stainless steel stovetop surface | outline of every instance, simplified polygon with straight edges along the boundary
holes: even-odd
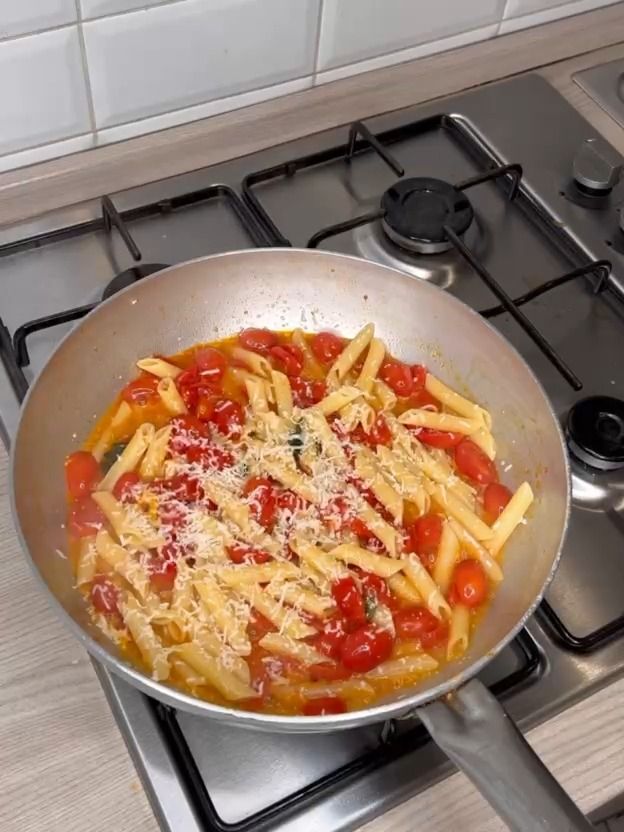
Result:
[[[336,832],[354,827],[398,803],[452,770],[414,722],[382,731],[375,726],[332,735],[296,736],[253,734],[187,715],[165,712],[99,666],[98,673],[164,830],[183,832],[210,829],[259,829],[302,832],[315,828]],[[576,394],[507,314],[496,318],[494,323],[521,352],[542,381],[562,421],[573,403],[586,395],[603,394],[624,398],[624,307],[620,294],[624,286],[624,259],[616,209],[624,199],[622,184],[593,211],[568,199],[573,157],[584,140],[595,136],[593,129],[541,78],[530,76],[490,86],[431,105],[425,105],[365,120],[374,133],[442,112],[459,116],[503,163],[521,162],[524,170],[523,186],[556,221],[562,235],[589,259],[608,259],[612,264],[611,291],[595,296],[588,278],[573,282],[535,300],[524,309],[585,384]],[[624,473],[591,474],[574,465],[572,520],[560,567],[546,599],[577,641],[624,614]],[[110,278],[133,263],[117,232],[77,238],[0,259],[0,314],[11,332],[28,320],[96,300]],[[374,153],[365,153],[350,162],[335,162],[259,185],[254,191],[280,230],[295,246],[304,245],[318,229],[373,210],[396,177]],[[467,192],[477,216],[465,239],[513,298],[577,266],[495,184],[487,183]],[[558,646],[543,618],[534,617],[524,638],[534,670],[504,701],[525,730],[579,700],[624,673],[624,637],[586,653]],[[148,262],[174,263],[219,251],[249,247],[250,239],[224,204],[214,203],[132,223],[131,231]],[[343,127],[224,164],[113,196],[119,210],[220,182],[239,190],[245,174],[344,142],[347,130]],[[466,151],[438,130],[395,143],[391,149],[410,176],[432,176],[456,183],[480,172]],[[478,310],[495,304],[493,297],[469,267],[453,252],[435,256],[402,255],[402,267],[416,278],[432,279]],[[377,226],[367,226],[326,241],[324,247],[397,265],[398,250],[384,240]],[[90,203],[0,233],[0,243],[92,218],[99,207]],[[71,324],[31,335],[29,379],[36,375]],[[499,682],[524,669],[529,661],[515,642],[487,670],[487,682]],[[18,406],[4,370],[0,366],[0,421],[9,441],[17,424]],[[306,797],[297,803],[291,797],[302,789]],[[186,768],[180,764],[190,753],[194,762]],[[195,787],[202,779],[209,799]],[[344,777],[333,776],[342,765]]]

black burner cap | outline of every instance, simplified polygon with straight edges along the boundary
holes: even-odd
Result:
[[[472,207],[463,193],[442,180],[421,177],[401,180],[385,192],[381,201],[381,206],[385,213],[382,223],[385,231],[394,242],[403,247],[419,253],[438,253],[450,249],[452,245],[443,229],[446,224],[458,235],[462,235],[471,224],[474,214]]]
[[[117,274],[109,283],[104,290],[102,296],[102,300],[106,300],[119,291],[148,276],[169,267],[168,265],[155,263],[156,264],[141,264],[130,268]]]
[[[581,400],[570,409],[567,421],[567,435],[570,452],[588,466],[602,470],[613,470],[624,466],[624,401],[608,396],[595,396]]]

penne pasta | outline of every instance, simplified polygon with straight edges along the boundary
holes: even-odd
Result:
[[[113,443],[116,432],[122,429],[125,424],[129,421],[132,415],[132,410],[127,402],[122,401],[119,405],[109,425],[102,433],[92,448],[91,453],[98,462],[102,460],[103,456]]]
[[[458,560],[460,550],[459,541],[452,526],[449,522],[445,522],[443,527],[432,576],[443,595],[447,595],[451,583],[453,571]]]
[[[488,411],[454,391],[431,373],[427,373],[425,381],[425,388],[431,395],[453,411],[472,420],[475,420],[483,424],[488,431],[492,428],[492,420]]]
[[[259,380],[263,383],[266,397],[270,404],[274,404],[274,398],[271,384],[268,378],[261,375],[257,375],[246,368],[235,366],[237,367],[229,367],[225,377],[230,376],[238,386],[245,388],[247,381],[255,381]]]
[[[388,578],[398,572],[403,568],[403,564],[399,560],[375,554],[354,544],[341,544],[330,551],[329,555],[349,564],[355,565],[368,572],[370,572],[384,578]]]
[[[309,565],[323,576],[333,582],[349,574],[347,570],[335,556],[323,550],[319,547],[297,537],[289,543],[294,552],[295,551],[299,558]]]
[[[401,561],[405,574],[424,601],[426,606],[432,614],[441,619],[448,619],[451,613],[451,609],[441,593],[440,589],[431,576],[427,571],[417,556],[409,556]]]
[[[362,395],[362,391],[356,387],[352,386],[343,386],[329,393],[325,398],[320,401],[316,407],[324,416],[340,411],[347,405]]]
[[[158,681],[166,680],[171,672],[167,652],[150,624],[149,617],[140,604],[129,592],[120,604],[122,618],[140,652],[143,659],[150,669],[153,678]]]
[[[190,642],[176,646],[175,652],[208,684],[216,689],[226,700],[234,701],[256,697],[257,692],[226,667],[225,662],[216,657],[211,655],[198,644]]]
[[[366,402],[362,400],[357,400],[349,403],[340,411],[340,418],[345,430],[350,433],[360,425],[369,434],[376,420],[376,411]]]
[[[147,480],[152,480],[162,475],[167,454],[172,430],[171,425],[166,425],[155,432],[149,444],[140,464],[139,472],[142,479]]]
[[[267,398],[264,380],[255,376],[245,377],[245,386],[249,400],[250,406],[254,415],[264,414],[269,412],[269,403]]]
[[[471,440],[486,453],[489,459],[494,460],[496,457],[496,445],[493,435],[484,427],[480,427],[477,431],[470,436]]]
[[[202,606],[221,633],[234,652],[242,656],[250,655],[251,645],[246,630],[247,621],[249,616],[249,611],[245,606],[242,614],[235,614],[232,610],[232,605],[228,604],[229,596],[220,589],[216,581],[206,574],[200,581],[195,581],[193,585],[199,597]],[[239,607],[236,612],[241,612]]]
[[[92,498],[98,505],[111,525],[122,545],[127,545],[145,549],[157,549],[165,545],[166,539],[153,525],[148,518],[133,506],[125,506],[121,503],[108,491],[99,491],[92,494]]]
[[[492,527],[492,535],[485,545],[489,552],[494,556],[498,555],[500,551],[517,526],[521,523],[534,498],[532,490],[528,483],[524,482],[519,487]]]
[[[438,662],[433,657],[425,653],[420,653],[389,660],[380,664],[372,670],[364,674],[365,678],[371,680],[391,679],[397,677],[411,677],[417,675],[430,673],[438,668]]]
[[[321,366],[315,357],[309,345],[304,333],[301,329],[295,329],[292,333],[292,343],[302,352],[304,363],[302,370],[314,377],[319,377],[323,374]]]
[[[157,391],[166,409],[171,415],[176,416],[187,413],[187,408],[176,386],[175,381],[171,378],[167,377],[161,379],[157,386]]]
[[[388,584],[392,592],[402,600],[414,605],[420,605],[422,602],[422,598],[414,586],[404,575],[398,573],[388,578]]]
[[[179,367],[161,358],[155,357],[147,357],[136,362],[137,367],[142,370],[160,378],[171,378],[175,379],[182,371]]]
[[[424,514],[429,511],[430,503],[430,498],[424,486],[423,478],[417,468],[408,460],[404,460],[395,452],[380,444],[377,448],[377,456],[382,469],[392,475],[396,484],[397,490],[401,497],[416,507],[419,515]]]
[[[384,475],[378,465],[378,460],[370,450],[363,448],[355,454],[354,465],[357,476],[371,489],[374,495],[392,516],[397,523],[401,524],[403,517],[403,500],[401,496],[391,483]]]
[[[398,419],[401,424],[417,427],[423,427],[437,430],[470,435],[474,434],[478,430],[481,425],[479,421],[456,416],[446,413],[441,413],[423,409],[414,409],[405,411]]]
[[[269,633],[261,639],[259,643],[261,647],[270,652],[296,659],[304,664],[309,665],[318,664],[327,662],[327,657],[306,643],[299,641],[278,633]]]
[[[239,347],[235,347],[232,351],[232,357],[246,366],[250,371],[256,375],[267,379],[271,379],[272,368],[267,359],[255,352]]]
[[[302,412],[302,419],[305,430],[316,438],[320,443],[323,454],[328,457],[335,463],[342,465],[346,462],[346,455],[344,450],[338,439],[331,429],[323,413],[314,408],[310,408]]]
[[[278,371],[272,370],[271,377],[278,415],[285,418],[291,417],[293,410],[293,399],[289,379],[284,373]]]
[[[373,338],[370,343],[367,355],[355,385],[365,393],[370,394],[380,368],[384,360],[385,354],[385,347],[381,339]]]
[[[252,565],[227,566],[220,569],[217,574],[219,579],[231,587],[235,588],[242,585],[251,585],[301,578],[301,571],[294,564],[287,561],[272,561],[264,564]]]
[[[495,583],[499,583],[503,578],[503,573],[501,567],[487,549],[472,536],[462,525],[452,518],[448,518],[448,522],[453,529],[459,540],[463,549],[465,549],[472,557],[480,562],[490,580]]]
[[[365,523],[370,532],[376,536],[383,544],[392,557],[397,557],[401,544],[400,536],[397,530],[383,519],[379,513],[374,509],[363,499],[358,499],[357,503],[356,516]]]
[[[300,609],[317,617],[322,618],[335,608],[334,602],[329,595],[330,587],[325,582],[323,586],[325,591],[322,595],[312,590],[303,588],[297,583],[278,583],[273,581],[264,590],[276,600],[281,600],[296,608]],[[303,573],[308,576],[308,572]]]
[[[459,498],[449,489],[437,484],[433,483],[429,485],[426,484],[432,499],[443,511],[458,521],[462,525],[478,540],[489,540],[493,535],[492,530]]]
[[[246,601],[275,625],[280,634],[288,636],[294,639],[302,639],[314,635],[317,631],[302,620],[293,608],[286,607],[273,599],[269,594],[257,587],[240,586],[237,591]]]
[[[330,389],[335,389],[343,382],[346,376],[363,352],[370,343],[374,334],[374,326],[367,323],[347,345],[331,367],[327,374],[327,383]]]
[[[210,655],[220,659],[228,670],[239,679],[246,684],[250,684],[250,671],[246,660],[230,649],[223,642],[215,633],[204,627],[198,629],[193,640],[205,651]]]
[[[379,409],[383,412],[390,411],[397,405],[397,397],[393,390],[384,382],[379,379],[376,379],[373,385],[373,393],[376,400],[379,405]]]
[[[452,660],[458,658],[467,650],[469,642],[470,620],[470,610],[465,605],[458,603],[453,608],[450,622],[449,637],[447,645],[447,659]]]
[[[143,423],[136,431],[120,455],[107,472],[99,485],[99,489],[105,491],[111,491],[121,476],[135,470],[153,439],[155,434],[155,427],[149,423]]]
[[[101,529],[96,536],[95,544],[97,555],[107,562],[111,567],[129,583],[139,596],[140,600],[144,602],[151,593],[149,576],[138,560],[134,560],[124,548],[116,543],[107,531]]]
[[[79,587],[92,581],[96,572],[96,564],[97,554],[94,537],[83,537],[80,541],[80,545],[76,569],[76,586]]]

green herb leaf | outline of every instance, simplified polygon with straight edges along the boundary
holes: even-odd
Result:
[[[295,425],[293,430],[289,436],[288,440],[288,444],[292,451],[295,462],[298,466],[300,456],[304,446],[303,426],[299,421]]]
[[[110,448],[103,456],[101,462],[101,470],[105,473],[110,469],[125,449],[127,443],[117,443]]]

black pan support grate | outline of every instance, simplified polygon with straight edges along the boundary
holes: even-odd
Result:
[[[379,739],[373,748],[324,777],[294,793],[287,798],[237,823],[227,823],[219,815],[210,797],[178,723],[175,710],[154,701],[157,717],[174,755],[176,764],[194,802],[194,807],[202,829],[206,832],[268,832],[291,817],[306,811],[319,799],[338,793],[355,779],[360,779],[380,768],[416,751],[430,741],[429,735],[420,721],[414,719],[412,728],[402,730],[394,720],[380,725]],[[523,629],[510,645],[519,658],[520,664],[515,671],[491,685],[490,689],[495,696],[503,700],[539,679],[545,668],[545,660],[529,632]]]
[[[456,184],[455,189],[462,191],[496,179],[505,189],[508,199],[515,202],[532,220],[536,222],[570,255],[584,262],[586,258],[561,227],[557,225],[522,185],[522,167],[518,164],[501,164],[493,153],[461,120],[444,114],[409,123],[375,135],[360,121],[351,125],[346,143],[312,154],[294,159],[248,175],[242,182],[243,196],[265,230],[277,245],[288,246],[292,244],[281,232],[260,202],[254,188],[273,179],[293,176],[299,171],[319,165],[341,161],[350,164],[355,155],[374,151],[397,176],[404,176],[404,169],[387,148],[393,144],[429,131],[442,130],[463,147],[484,171],[479,174]],[[564,275],[545,282],[535,289],[517,298],[512,298],[452,229],[445,227],[447,238],[497,298],[499,304],[480,313],[489,318],[506,312],[512,316],[574,390],[582,389],[583,383],[547,339],[529,320],[520,307],[537,297],[576,278],[593,278],[594,292],[599,293],[609,286],[611,263],[606,260],[587,262]],[[307,247],[314,248],[327,239],[384,218],[383,208],[376,210],[319,230],[310,237]]]
[[[624,632],[624,614],[602,626],[596,630],[583,636],[577,636],[571,632],[548,601],[543,600],[536,613],[542,625],[556,644],[565,650],[580,655],[593,653],[621,636]]]
[[[95,219],[39,234],[0,246],[0,257],[5,257],[66,240],[98,232],[112,233],[113,229],[118,232],[134,261],[138,263],[144,258],[130,231],[129,225],[134,221],[167,214],[214,200],[222,202],[235,215],[255,246],[266,246],[271,241],[236,192],[227,185],[217,184],[212,186],[122,211],[118,211],[110,197],[104,196],[101,200],[101,217]],[[25,398],[29,384],[23,369],[30,362],[26,341],[32,333],[82,318],[99,304],[93,303],[66,310],[25,323],[18,327],[12,337],[4,322],[0,317],[0,357],[16,394],[20,402]],[[135,266],[137,272],[144,268],[147,274],[157,269],[147,266]]]

